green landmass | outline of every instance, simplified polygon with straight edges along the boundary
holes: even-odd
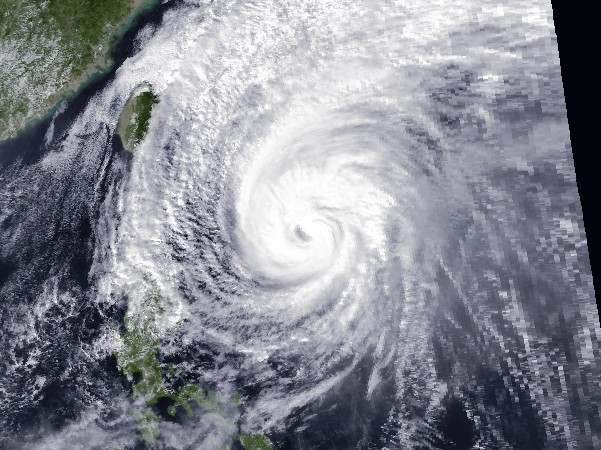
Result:
[[[152,446],[156,441],[159,436],[159,418],[155,413],[148,409],[144,408],[134,408],[130,411],[138,425],[138,429],[147,446]]]
[[[165,312],[166,299],[162,295],[154,282],[150,278],[146,277],[147,288],[142,305],[136,313],[128,315],[124,325],[126,329],[122,336],[123,346],[115,354],[117,361],[118,368],[132,384],[132,388],[134,400],[139,407],[132,408],[131,413],[138,425],[138,429],[147,445],[152,446],[159,435],[158,427],[160,418],[151,410],[150,406],[155,405],[161,397],[170,399],[176,404],[169,407],[168,413],[173,416],[177,413],[176,406],[180,406],[189,416],[193,416],[193,408],[189,405],[192,401],[205,410],[212,412],[218,410],[216,394],[206,393],[199,387],[191,384],[184,385],[177,389],[169,385],[165,380],[165,375],[158,358],[158,354],[160,346],[160,334],[157,326]]]
[[[163,321],[169,302],[161,293],[155,281],[150,276],[145,276],[143,301],[135,311],[129,311],[125,321],[125,331],[121,334],[122,346],[115,354],[119,371],[132,383],[132,394],[135,406],[129,411],[137,424],[139,433],[148,447],[152,447],[160,435],[159,430],[160,418],[153,409],[160,398],[172,399],[173,404],[167,407],[167,413],[172,416],[176,416],[180,407],[190,418],[194,415],[193,402],[204,411],[209,413],[226,414],[219,408],[219,399],[214,392],[206,391],[194,384],[188,384],[175,388],[170,380],[174,380],[179,372],[177,365],[169,363],[162,366],[158,357],[161,341],[158,324]],[[264,435],[239,435],[238,439],[245,450],[273,450],[273,446]],[[242,403],[242,395],[235,391],[231,401],[236,407]]]
[[[265,436],[261,435],[240,435],[239,440],[245,450],[273,450],[273,446],[269,440]]]
[[[120,115],[117,127],[117,134],[126,150],[133,152],[137,146],[145,137],[148,130],[149,122],[154,105],[159,101],[157,97],[150,89],[130,98],[126,103]]]
[[[0,54],[2,58],[0,67],[0,141],[13,137],[29,124],[52,113],[62,99],[77,92],[83,85],[112,64],[110,52],[111,48],[141,10],[154,4],[157,0],[0,0]]]

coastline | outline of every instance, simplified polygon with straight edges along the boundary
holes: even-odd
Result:
[[[20,125],[13,128],[9,126],[5,129],[0,131],[0,145],[3,146],[11,141],[19,139],[23,134],[50,119],[57,113],[63,103],[75,97],[88,87],[101,79],[113,70],[116,62],[117,46],[130,30],[134,29],[136,25],[144,14],[150,13],[161,4],[161,0],[131,0],[131,12],[116,28],[105,41],[106,49],[100,54],[77,75],[73,76],[58,90],[49,96],[45,106],[39,113],[35,113],[30,117],[25,116]]]

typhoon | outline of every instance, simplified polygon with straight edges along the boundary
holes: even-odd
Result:
[[[134,33],[130,50],[115,70],[37,127],[39,135],[7,146],[0,166],[0,295],[2,299],[1,446],[30,449],[151,448],[178,449],[581,449],[601,447],[599,341],[600,331],[572,157],[550,1],[502,3],[465,0],[455,5],[440,1],[189,1],[164,2]],[[20,153],[10,149],[34,143],[39,150]]]

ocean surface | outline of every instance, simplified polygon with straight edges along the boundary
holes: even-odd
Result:
[[[168,1],[145,14],[116,47],[115,68],[64,103],[55,115],[0,146],[0,449],[103,449],[147,447],[132,412],[135,384],[120,372],[115,355],[122,347],[128,317],[154,321],[160,367],[177,367],[174,383],[193,383],[215,396],[220,408],[171,417],[166,399],[146,407],[160,418],[156,449],[242,448],[239,435],[265,435],[276,449],[601,449],[599,323],[573,160],[550,1],[511,2],[422,0],[418,1]],[[157,96],[147,136],[133,154],[125,151],[114,131],[125,101],[150,84]],[[147,307],[150,290],[162,303],[159,317]]]

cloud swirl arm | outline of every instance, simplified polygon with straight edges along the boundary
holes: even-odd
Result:
[[[206,1],[163,2],[162,19],[143,28],[136,38],[134,53],[88,98],[73,121],[48,128],[44,141],[49,150],[20,172],[0,171],[0,178],[14,176],[9,202],[60,205],[54,209],[89,217],[90,271],[83,276],[86,302],[59,277],[70,270],[67,264],[40,288],[39,305],[9,320],[33,324],[45,311],[99,308],[87,323],[103,323],[93,343],[77,354],[82,361],[103,360],[116,388],[89,407],[85,428],[72,425],[52,438],[54,443],[94,435],[99,449],[117,434],[139,436],[138,424],[128,413],[132,406],[155,413],[160,445],[171,448],[218,448],[245,435],[267,435],[280,448],[448,448],[463,439],[468,448],[595,448],[591,432],[601,423],[593,405],[601,390],[592,380],[599,331],[572,158],[549,0],[529,2],[529,8],[468,0],[453,5],[437,0],[399,2],[306,0]],[[146,330],[158,390],[193,385],[213,394],[219,413],[199,405],[188,419],[160,409],[174,398],[144,402],[113,367],[137,323]],[[156,97],[146,135],[132,154],[121,148],[115,132],[127,101],[150,88]],[[26,223],[9,238],[5,247],[16,253],[31,223]],[[47,226],[48,236],[79,218],[60,216],[61,227]],[[21,184],[36,185],[42,201],[18,189]],[[49,175],[69,182],[63,190],[53,191]],[[79,388],[86,399],[92,398],[93,382]],[[586,390],[591,404],[573,400]],[[93,199],[88,203],[72,200],[83,193]]]

